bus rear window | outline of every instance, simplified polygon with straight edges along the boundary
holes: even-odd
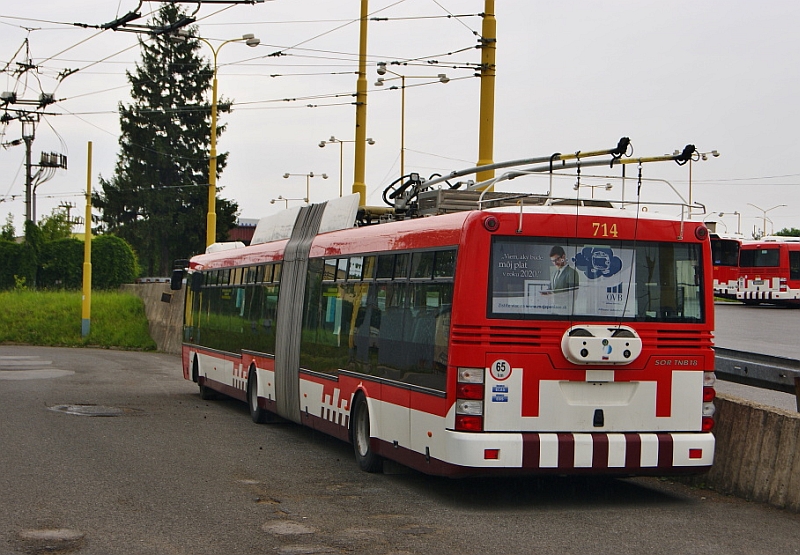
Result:
[[[701,244],[615,241],[602,244],[555,238],[519,238],[495,237],[493,241],[490,272],[488,318],[526,319],[541,318],[625,319],[647,321],[703,322]]]
[[[766,249],[744,249],[740,251],[740,267],[775,267],[779,266],[779,249],[775,248],[770,248]]]
[[[711,242],[713,262],[715,266],[729,266],[734,267],[738,265],[739,253],[739,242],[735,240],[718,239],[712,238]]]

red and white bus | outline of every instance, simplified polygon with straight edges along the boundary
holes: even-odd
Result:
[[[739,251],[742,244],[742,239],[738,237],[732,237],[711,233],[711,243],[713,267],[713,286],[714,296],[736,300],[739,280]]]
[[[800,238],[771,236],[755,242],[742,244],[739,255],[739,274],[737,298],[748,304],[765,302],[773,304],[796,305],[800,304]]]
[[[469,210],[332,231],[333,205],[349,202],[348,198],[286,211],[258,230],[251,246],[199,255],[190,260],[182,356],[184,377],[199,384],[202,397],[217,391],[249,403],[252,419],[260,423],[278,416],[352,443],[360,468],[377,472],[386,458],[433,475],[460,476],[498,473],[660,475],[706,471],[714,459],[714,383],[712,258],[707,229],[699,222],[628,209],[597,201],[564,201],[516,194],[509,206]],[[461,191],[433,190],[419,196],[419,207],[447,196],[442,208]]]

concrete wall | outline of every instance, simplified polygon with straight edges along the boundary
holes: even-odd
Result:
[[[696,479],[694,483],[703,483],[716,491],[794,511],[800,513],[800,414],[786,411],[727,395],[719,395],[715,402],[717,410],[715,435],[717,440],[714,466],[706,476]]]
[[[720,492],[800,512],[800,415],[741,399],[733,396],[720,394],[714,402],[717,408],[715,436],[717,440],[715,462],[709,474],[690,480]],[[159,351],[176,354],[181,353],[183,307],[185,287],[180,291],[171,291],[168,283],[146,283],[122,286],[123,290],[137,295],[143,299],[152,337],[156,343]],[[163,295],[169,295],[169,303],[161,301]]]
[[[175,354],[181,354],[183,313],[185,287],[179,291],[171,291],[169,282],[163,283],[157,283],[128,284],[121,287],[121,291],[134,294],[143,299],[151,337],[156,343],[158,350],[166,353]],[[170,302],[162,302],[162,298],[168,298]]]

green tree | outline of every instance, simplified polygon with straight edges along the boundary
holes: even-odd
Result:
[[[794,228],[784,228],[774,234],[780,236],[796,237],[800,237],[800,229]]]
[[[68,238],[72,236],[72,228],[73,224],[69,221],[69,218],[66,212],[54,209],[49,216],[44,217],[38,225],[42,233],[42,237],[44,241],[54,241],[60,239]]]
[[[93,195],[93,204],[102,211],[102,228],[126,240],[137,253],[142,270],[148,275],[169,275],[174,259],[187,258],[205,249],[210,137],[210,104],[205,98],[209,92],[214,69],[197,54],[202,45],[194,38],[197,28],[191,27],[188,41],[176,41],[163,34],[141,42],[142,59],[133,73],[126,73],[131,86],[132,105],[119,105],[121,131],[120,150],[113,177],[109,179],[99,178],[102,192]],[[216,199],[217,238],[224,240],[234,224],[239,205],[224,199]],[[153,26],[171,25],[186,14],[174,4],[164,4],[153,20]],[[227,152],[217,155],[217,172],[221,173],[226,164]],[[218,101],[218,113],[230,112],[230,101]],[[218,138],[225,129],[225,125],[217,125]]]
[[[13,216],[10,212],[7,216],[5,224],[0,229],[0,238],[9,241],[15,241],[15,231],[13,223]]]

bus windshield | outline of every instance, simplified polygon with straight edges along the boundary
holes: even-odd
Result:
[[[598,243],[552,238],[495,237],[493,241],[490,272],[488,318],[522,319],[543,318],[566,319],[577,317],[584,319],[624,319],[642,321],[687,322],[704,322],[701,251],[700,244],[617,241]]]

